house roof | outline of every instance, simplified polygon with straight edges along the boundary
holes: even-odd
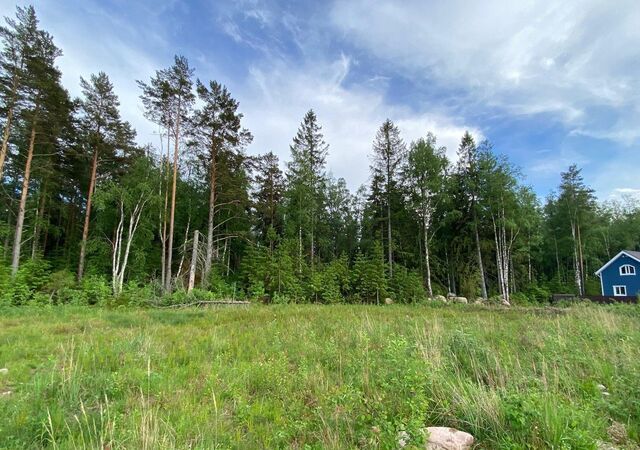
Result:
[[[599,277],[600,273],[610,265],[622,255],[625,254],[638,262],[640,262],[640,251],[622,250],[617,255],[612,258],[597,271],[594,273]]]

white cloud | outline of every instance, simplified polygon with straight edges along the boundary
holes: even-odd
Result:
[[[289,146],[303,116],[308,109],[314,109],[323,128],[325,139],[330,145],[328,161],[328,169],[337,177],[344,177],[352,190],[368,180],[369,173],[369,156],[376,130],[387,117],[393,120],[399,127],[407,143],[432,131],[439,139],[440,145],[447,145],[449,157],[454,158],[458,144],[465,130],[469,128],[478,140],[484,138],[479,130],[460,121],[426,112],[416,112],[406,107],[388,103],[380,86],[368,84],[344,87],[344,80],[348,75],[352,60],[344,54],[335,60],[322,63],[316,60],[311,64],[296,68],[282,61],[266,66],[252,68],[251,76],[245,89],[238,94],[247,125],[255,138],[249,149],[252,154],[273,151],[283,159],[289,159]]]
[[[640,11],[636,0],[620,0],[613,3],[596,0],[542,1],[526,0],[514,1],[506,0],[430,2],[411,0],[400,2],[381,0],[372,5],[368,0],[335,1],[331,14],[334,25],[349,38],[384,62],[415,79],[429,78],[442,86],[466,90],[477,103],[503,108],[509,114],[524,114],[551,113],[570,128],[585,130],[627,144],[638,141],[639,136],[626,134],[621,130],[611,130],[591,114],[595,108],[606,108],[610,115],[620,117],[622,127],[640,122],[640,79],[636,75],[640,67]]]

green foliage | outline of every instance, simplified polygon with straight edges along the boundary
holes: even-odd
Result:
[[[382,246],[376,242],[371,256],[367,256],[360,253],[357,254],[353,267],[351,284],[353,288],[352,294],[355,300],[369,303],[374,302],[381,302],[388,294],[388,289]]]
[[[424,288],[421,276],[416,272],[407,270],[407,269],[401,266],[397,266],[394,270],[393,277],[390,284],[395,299],[400,302],[405,303],[416,303],[424,300],[428,297]]]

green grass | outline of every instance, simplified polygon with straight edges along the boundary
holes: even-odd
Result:
[[[640,440],[640,307],[575,307],[564,309],[492,309],[468,306],[283,306],[193,310],[117,310],[63,307],[50,309],[0,309],[0,366],[10,369],[0,380],[0,404],[0,448],[100,448],[104,449],[207,448],[397,448],[397,434],[404,429],[418,448],[424,439],[423,427],[433,425],[451,426],[473,433],[481,448],[596,448],[596,441],[613,441],[607,430],[614,421],[625,425],[628,449]],[[597,385],[604,384],[611,395],[603,395]]]

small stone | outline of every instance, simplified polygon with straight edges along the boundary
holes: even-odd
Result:
[[[610,393],[606,391],[603,391],[602,394],[604,396],[610,396]]]
[[[8,368],[0,368],[0,374],[8,374],[9,371]]]
[[[393,299],[389,298],[385,298],[385,300],[384,301],[386,305],[390,305],[394,303]]]
[[[428,427],[429,436],[425,448],[428,450],[468,450],[472,448],[474,442],[474,438],[471,434],[448,427]]]
[[[12,394],[12,391],[2,391],[4,392],[0,392],[0,396],[8,396]]]
[[[606,386],[605,386],[602,384],[598,384],[597,387],[600,391],[605,391],[607,390]]]

